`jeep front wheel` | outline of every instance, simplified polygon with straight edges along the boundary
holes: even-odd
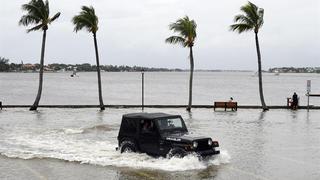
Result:
[[[174,148],[172,149],[168,152],[167,157],[170,158],[175,157],[182,158],[187,155],[187,153],[184,149],[180,148]]]
[[[134,143],[130,141],[123,141],[120,146],[120,152],[123,153],[132,152],[136,152],[136,148]]]

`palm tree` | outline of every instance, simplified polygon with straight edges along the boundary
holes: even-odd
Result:
[[[261,65],[261,56],[258,37],[258,33],[264,22],[263,18],[264,14],[264,9],[258,7],[254,4],[250,2],[248,2],[248,3],[240,8],[241,10],[244,14],[240,14],[235,16],[234,19],[235,24],[230,25],[230,30],[232,31],[236,31],[240,33],[248,31],[254,31],[255,35],[255,39],[257,55],[258,59],[258,68],[259,84],[259,88],[260,98],[263,110],[268,110],[268,108],[265,103],[263,93]]]
[[[20,22],[19,20],[19,25],[27,26],[30,25],[36,25],[31,28],[27,29],[27,33],[31,32],[32,31],[42,30],[43,32],[42,44],[41,53],[40,66],[39,79],[39,83],[38,92],[34,103],[30,108],[30,110],[37,110],[38,105],[41,97],[43,81],[43,76],[44,58],[45,48],[46,36],[46,32],[48,29],[48,25],[50,24],[60,16],[60,12],[57,13],[52,17],[49,16],[49,4],[48,0],[46,0],[44,3],[43,0],[32,0],[28,3],[22,5],[22,10],[27,11],[27,13],[21,17]]]
[[[165,41],[166,43],[175,44],[179,44],[183,46],[183,47],[187,47],[189,48],[190,68],[189,91],[189,100],[187,108],[187,111],[191,111],[192,101],[192,94],[193,74],[194,68],[193,49],[194,43],[197,35],[196,32],[196,28],[197,26],[195,21],[194,20],[190,20],[188,16],[182,17],[184,18],[178,19],[175,23],[171,23],[168,28],[179,35],[172,36],[166,39]]]
[[[98,30],[98,17],[96,16],[94,8],[92,6],[88,7],[87,6],[83,6],[81,7],[82,11],[79,14],[79,15],[74,16],[72,20],[73,24],[75,25],[74,29],[75,33],[84,28],[89,32],[91,32],[93,34],[95,50],[96,60],[97,67],[98,85],[99,96],[100,108],[101,110],[105,110],[105,109],[102,96],[101,77],[100,72],[99,58],[97,41],[96,36],[96,34]]]

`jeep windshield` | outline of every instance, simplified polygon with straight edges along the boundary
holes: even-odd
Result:
[[[178,132],[187,132],[187,129],[183,121],[180,117],[168,117],[170,118],[165,118],[157,119],[156,122],[158,127],[160,131]]]

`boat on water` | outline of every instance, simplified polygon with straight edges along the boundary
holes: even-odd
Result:
[[[69,76],[72,77],[78,77],[76,68],[73,68],[73,73]]]
[[[258,75],[258,71],[255,72],[255,73],[250,76],[254,77],[257,77]]]

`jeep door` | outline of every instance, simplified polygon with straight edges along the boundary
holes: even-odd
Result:
[[[139,146],[141,151],[147,153],[147,154],[158,155],[159,153],[159,142],[160,136],[158,132],[157,128],[154,123],[150,120],[143,120],[140,122],[139,141]]]

